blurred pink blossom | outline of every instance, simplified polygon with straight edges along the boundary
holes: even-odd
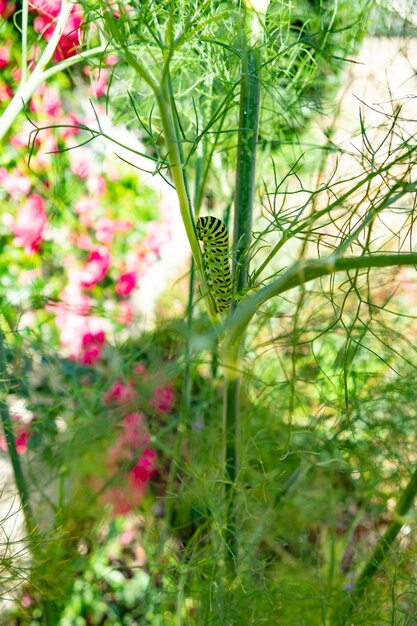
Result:
[[[45,114],[54,120],[62,117],[62,104],[60,96],[57,90],[52,87],[47,87],[41,86],[44,88],[39,89],[37,94],[35,94],[31,101],[31,111],[41,114]]]
[[[90,251],[87,263],[81,271],[80,278],[80,284],[84,287],[90,289],[92,288],[105,277],[110,265],[110,255],[107,249],[103,247],[99,247]]]
[[[131,384],[126,385],[118,378],[107,391],[103,395],[103,401],[107,404],[115,403],[119,404],[123,404],[137,400],[137,394]]]
[[[14,434],[16,446],[17,451],[19,455],[25,454],[27,450],[27,445],[30,437],[29,424],[20,422],[20,418],[18,416],[14,416],[13,421],[17,422],[14,427]],[[7,452],[7,444],[5,435],[0,434],[0,450]]]
[[[81,350],[79,356],[79,361],[84,364],[90,365],[94,363],[100,359],[101,355],[101,350],[105,342],[106,337],[104,331],[99,331],[95,333],[87,333],[82,337]]]
[[[21,606],[26,609],[30,607],[32,604],[32,599],[29,594],[25,594],[21,597],[20,602]]]
[[[65,312],[70,311],[80,316],[85,316],[90,312],[92,304],[92,300],[88,295],[83,292],[81,287],[77,281],[78,274],[72,275],[71,271],[70,269],[69,282],[65,288],[60,293],[61,302],[60,306],[64,305]]]
[[[100,210],[100,204],[97,198],[93,198],[88,196],[84,196],[75,203],[73,207],[75,212],[80,216],[80,220],[81,224],[87,228],[91,228],[94,224],[95,214]]]
[[[115,219],[114,222],[117,232],[124,233],[130,232],[133,228],[133,223],[127,220],[123,219]]]
[[[107,69],[99,68],[101,69],[96,69],[91,72],[92,82],[88,90],[88,96],[93,97],[99,98],[106,94],[108,83],[109,77],[109,73]]]
[[[16,6],[14,2],[12,2],[5,0],[0,0],[0,15],[3,19],[7,20],[14,13],[15,9]]]
[[[90,177],[93,173],[94,165],[94,161],[92,151],[86,148],[77,148],[70,151],[70,168],[72,173],[77,176],[81,178],[86,179]]]
[[[153,395],[149,403],[158,413],[167,413],[171,408],[173,404],[174,400],[174,394],[172,388],[168,386],[154,388]]]
[[[33,194],[28,197],[26,202],[18,211],[17,218],[12,226],[12,230],[18,244],[23,246],[27,254],[37,251],[43,239],[44,232],[47,224],[47,218],[45,210],[45,204],[43,198],[37,194]]]
[[[22,72],[20,68],[16,66],[12,68],[11,72],[13,79],[16,83],[20,83],[22,78]]]
[[[16,168],[10,172],[5,168],[0,168],[0,182],[7,193],[14,199],[20,199],[25,196],[27,196],[31,188],[31,181],[29,177],[23,174]]]
[[[95,198],[90,197],[84,196],[74,204],[74,209],[76,213],[80,215],[89,212],[93,212],[99,209],[100,205],[99,201]]]
[[[38,12],[46,15],[50,19],[57,17],[60,11],[61,7],[61,0],[30,0],[29,7],[32,12]]]
[[[8,65],[10,60],[10,53],[9,48],[8,48],[4,46],[0,46],[0,69],[2,69]]]
[[[147,484],[152,476],[156,474],[156,453],[151,448],[146,447],[149,441],[149,434],[145,425],[146,419],[144,413],[136,412],[125,416],[120,425],[121,430],[114,445],[110,448],[107,467],[110,477],[120,473],[120,469],[125,462],[134,464],[128,471],[124,471],[120,477],[122,482],[119,486],[114,486],[104,492],[103,501],[112,504],[114,514],[124,514],[136,508],[145,495]]]
[[[101,350],[105,343],[106,337],[107,321],[94,316],[81,315],[77,313],[72,312],[67,305],[61,303],[54,307],[56,325],[60,330],[60,344],[69,352],[69,358],[73,360],[78,360],[85,364],[92,364],[101,357]]]
[[[34,45],[29,49],[28,56],[28,69],[33,70],[42,53],[42,49],[39,45]]]
[[[129,483],[136,489],[142,489],[146,488],[147,483],[151,477],[153,477],[156,473],[156,454],[154,450],[150,448],[146,448],[143,452],[137,463],[129,472]]]
[[[76,53],[81,44],[81,35],[82,13],[80,5],[74,4],[54,54],[54,59],[58,61],[70,57]],[[61,0],[31,0],[30,5],[32,12],[37,12],[38,16],[34,20],[34,28],[35,32],[39,33],[48,41],[49,41],[55,28],[54,22],[60,11],[61,5]]]
[[[24,270],[19,273],[18,279],[18,283],[25,286],[30,285],[35,282],[41,278],[41,272],[39,267],[32,269]]]
[[[133,290],[136,286],[136,276],[135,272],[128,272],[121,275],[118,280],[115,287],[115,291],[117,295],[122,296],[128,296]]]
[[[94,243],[89,235],[85,233],[80,233],[82,234],[77,234],[72,237],[71,236],[71,241],[73,241],[75,246],[83,250],[90,250],[94,247]]]
[[[10,86],[5,83],[4,81],[0,81],[0,102],[8,102],[13,96],[13,92]]]
[[[94,196],[95,195],[103,195],[106,191],[106,186],[107,188],[106,182],[103,176],[97,176],[92,176],[88,178],[87,183],[87,188],[90,194]]]
[[[34,161],[34,167],[35,171],[39,171],[41,169],[48,169],[51,165],[51,160],[58,151],[58,146],[57,139],[50,131],[46,130],[40,133],[41,141],[40,145],[36,153],[36,158]]]
[[[105,57],[104,62],[107,66],[112,66],[117,64],[119,60],[117,55],[113,54],[109,54],[109,55]]]
[[[28,148],[29,142],[35,136],[31,133],[34,130],[33,125],[29,122],[25,122],[21,128],[21,130],[10,138],[10,143],[13,147],[17,149],[22,148]],[[40,138],[38,134],[35,139],[35,146],[40,146]]]
[[[143,374],[146,370],[146,364],[143,362],[139,362],[134,366],[133,371],[137,374]]]
[[[81,123],[77,116],[71,113],[62,117],[61,122],[64,125],[68,125],[64,128],[62,128],[62,136],[65,140],[79,133],[80,131],[79,127]]]
[[[131,324],[134,318],[134,311],[133,306],[131,302],[127,300],[124,300],[119,303],[119,309],[117,315],[117,320],[120,324],[127,325]]]
[[[95,226],[96,232],[96,238],[98,242],[105,243],[110,243],[113,239],[114,235],[116,231],[116,226],[115,221],[106,216],[101,216],[97,221]]]

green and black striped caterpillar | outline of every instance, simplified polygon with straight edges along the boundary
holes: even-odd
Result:
[[[203,256],[205,276],[218,313],[225,312],[229,310],[231,302],[231,275],[229,258],[228,253],[228,232],[224,223],[219,219],[212,216],[199,217],[196,224],[196,231],[198,239],[203,242]]]

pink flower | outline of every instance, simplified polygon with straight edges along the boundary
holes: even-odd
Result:
[[[13,234],[14,234],[18,243],[23,246],[27,254],[37,251],[43,239],[44,232],[47,224],[47,220],[44,201],[42,197],[37,194],[31,194],[28,198],[25,204],[18,211],[17,219],[12,227]]]
[[[107,467],[109,476],[119,476],[120,484],[107,489],[103,495],[103,501],[112,505],[114,514],[124,514],[135,509],[139,505],[145,494],[147,485],[150,479],[156,472],[156,455],[153,449],[146,447],[149,441],[149,434],[145,426],[146,416],[142,413],[136,412],[126,416],[121,423],[121,431],[114,446],[110,447]],[[123,465],[127,463],[134,465],[127,471],[123,470]]]
[[[70,168],[72,173],[77,176],[84,179],[88,178],[92,175],[93,171],[94,161],[92,157],[92,153],[89,149],[85,148],[78,148],[75,150],[70,150]]]
[[[121,423],[121,431],[117,438],[116,443],[109,449],[109,467],[117,471],[121,464],[127,462],[132,462],[137,456],[139,451],[143,449],[149,442],[149,434],[145,424],[146,418],[144,414],[139,412],[135,412],[124,417]]]
[[[120,324],[127,325],[131,324],[134,318],[134,310],[132,304],[128,300],[124,300],[119,303],[119,309],[117,315],[117,320]]]
[[[102,346],[104,345],[106,337],[104,331],[100,331],[95,333],[87,332],[82,338],[82,346],[81,351],[79,357],[79,361],[84,364],[89,365],[93,364],[100,359]]]
[[[124,233],[130,232],[133,228],[133,223],[127,220],[121,219],[117,219],[113,221],[117,232]]]
[[[174,395],[173,390],[168,386],[155,388],[153,395],[149,403],[158,413],[167,413],[171,408],[173,404],[174,399]]]
[[[146,365],[144,362],[140,362],[136,364],[133,369],[134,372],[140,375],[144,373],[146,370]]]
[[[11,72],[13,79],[16,83],[20,83],[20,82],[22,78],[22,72],[20,68],[18,67],[13,67],[13,68],[11,71]]]
[[[62,106],[61,99],[59,93],[53,88],[47,87],[44,92],[42,102],[42,111],[52,118],[60,118],[62,115]]]
[[[80,215],[87,213],[93,213],[100,208],[100,203],[96,198],[92,198],[87,196],[84,196],[79,200],[75,203],[74,208],[75,212]]]
[[[2,69],[8,65],[10,60],[10,53],[8,48],[4,46],[0,46],[0,69]]]
[[[103,195],[106,190],[106,183],[105,179],[101,176],[91,176],[87,181],[87,188],[90,194],[94,196],[95,195]]]
[[[64,125],[68,125],[62,129],[62,135],[64,139],[66,139],[79,133],[80,131],[79,127],[81,123],[79,119],[75,115],[71,113],[62,117],[61,122]]]
[[[89,96],[99,98],[106,94],[108,84],[109,74],[108,70],[104,69],[99,69],[98,71],[94,71],[92,74],[93,81],[89,88],[88,92]]]
[[[86,196],[82,196],[74,205],[74,211],[80,216],[80,220],[81,224],[87,228],[91,228],[93,226],[95,215],[100,209],[100,204],[97,198],[93,198]]]
[[[0,81],[0,102],[8,102],[13,96],[13,92],[10,86],[5,83],[4,81]]]
[[[74,244],[77,247],[82,250],[90,250],[94,248],[94,244],[91,238],[88,234],[84,233],[80,233],[82,234],[75,234],[71,236],[71,240]]]
[[[60,11],[61,7],[61,0],[30,0],[30,8],[31,12],[38,12],[46,15],[51,21],[53,17],[57,17]]]
[[[81,46],[81,38],[82,32],[81,28],[82,20],[82,15],[80,5],[74,5],[69,18],[67,22],[54,55],[55,60],[59,61],[72,56],[77,53],[77,49]]]
[[[30,178],[23,174],[17,169],[12,170],[12,172],[8,172],[6,168],[0,168],[0,181],[5,191],[13,198],[18,199],[27,196],[31,188],[31,183]]]
[[[141,448],[149,442],[149,435],[145,425],[145,421],[146,419],[144,413],[136,412],[123,417],[122,423],[124,431],[119,439],[124,443],[134,452]]]
[[[80,277],[80,283],[83,287],[91,289],[106,276],[106,274],[110,265],[110,255],[106,248],[100,247],[92,250],[89,255],[87,263],[81,272]]]
[[[130,272],[122,274],[119,278],[115,288],[116,294],[120,296],[128,296],[136,286],[136,276],[135,272]]]
[[[84,317],[86,315],[91,311],[92,299],[82,291],[82,288],[74,278],[70,269],[69,283],[59,294],[62,301],[61,306],[64,305],[65,311],[70,311]]]
[[[146,448],[143,452],[140,458],[134,467],[129,471],[129,481],[133,488],[137,489],[141,489],[145,488],[149,479],[156,474],[156,454],[154,450],[150,448]]]
[[[71,310],[71,305],[60,303],[51,307],[55,314],[55,322],[60,331],[60,344],[68,351],[70,360],[78,360],[86,364],[92,364],[100,358],[102,349],[106,338],[106,331],[108,327],[108,322],[99,317],[80,314],[83,304],[88,308],[89,302],[83,303],[81,300],[79,308],[75,307],[75,312]]]
[[[56,137],[47,131],[42,131],[41,136],[41,144],[36,154],[35,165],[36,163],[36,172],[43,168],[44,169],[48,169],[51,165],[51,159],[54,154],[58,152],[58,145]]]
[[[42,53],[42,49],[39,45],[34,45],[29,49],[28,58],[28,67],[32,72],[34,68]]]
[[[54,59],[58,61],[69,57],[73,55],[77,52],[77,48],[81,45],[81,30],[82,14],[80,5],[74,4],[54,54]],[[34,20],[34,26],[35,32],[40,33],[49,42],[55,27],[54,22],[60,11],[61,5],[61,0],[32,0],[31,5],[31,10],[39,14]]]
[[[6,0],[0,0],[0,15],[3,19],[7,20],[14,13],[16,6],[14,2],[10,2]]]
[[[96,225],[96,238],[98,242],[105,243],[110,243],[113,239],[114,235],[116,231],[116,226],[114,221],[106,216],[102,216],[97,220]]]
[[[107,391],[103,396],[103,401],[107,404],[115,403],[119,404],[123,404],[137,400],[137,395],[135,390],[130,384],[126,385],[118,378],[113,384]]]
[[[104,63],[109,66],[112,66],[117,64],[119,60],[116,54],[110,54],[104,59]]]
[[[13,147],[17,149],[22,148],[27,148],[30,140],[32,140],[33,136],[32,131],[34,130],[33,125],[29,122],[25,122],[21,128],[21,130],[10,138],[10,142]],[[40,138],[38,134],[35,140],[35,146],[39,146],[40,142]]]
[[[20,418],[16,416],[13,421],[17,422],[14,427],[14,432],[16,447],[17,451],[19,455],[25,454],[27,450],[27,446],[30,435],[28,424],[20,422]],[[5,435],[0,434],[0,450],[7,451],[7,444]]]

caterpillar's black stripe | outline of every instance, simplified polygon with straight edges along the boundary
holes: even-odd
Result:
[[[197,236],[203,243],[203,256],[206,279],[214,300],[217,312],[221,313],[229,309],[231,301],[231,276],[229,259],[228,254],[228,232],[224,223],[219,219],[212,216],[201,217],[197,220],[196,229]]]

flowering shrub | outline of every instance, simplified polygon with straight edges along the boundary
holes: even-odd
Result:
[[[51,459],[47,449],[76,431],[79,411],[68,397],[55,408],[46,409],[54,394],[53,384],[65,386],[68,382],[66,359],[83,373],[83,402],[90,407],[94,404],[94,381],[104,375],[113,378],[111,359],[117,351],[109,344],[118,331],[128,336],[136,315],[134,300],[135,292],[160,253],[161,248],[170,237],[170,224],[162,220],[157,193],[133,171],[128,172],[108,151],[100,151],[90,144],[83,145],[87,137],[80,127],[92,125],[93,119],[81,107],[77,89],[93,98],[97,115],[105,116],[102,100],[107,91],[111,67],[118,58],[110,54],[101,60],[103,67],[90,68],[86,65],[74,69],[71,79],[77,84],[75,95],[69,95],[70,78],[63,74],[37,88],[27,105],[28,122],[23,116],[13,127],[0,159],[0,239],[2,246],[0,265],[0,287],[7,296],[14,326],[6,331],[18,329],[21,336],[60,353],[63,365],[50,370],[47,382],[39,372],[42,382],[40,403],[36,383],[31,380],[18,391],[28,399],[37,419],[32,423],[16,421],[15,437],[19,454],[35,451],[42,459]],[[113,513],[123,513],[136,507],[144,497],[148,482],[156,474],[156,451],[151,447],[146,413],[138,410],[138,393],[132,380],[126,385],[118,378],[103,397],[108,409],[108,425],[101,430],[104,441],[114,429],[114,439],[107,445],[105,469],[108,486],[103,487],[102,502],[113,505]],[[3,18],[0,30],[6,45],[0,47],[0,113],[11,101],[21,79],[21,59],[12,22],[15,4],[0,1],[0,13]],[[39,58],[44,44],[51,38],[61,7],[61,0],[31,0],[29,22],[41,39],[29,41],[28,58],[31,71]],[[80,5],[74,3],[54,56],[55,61],[69,58],[81,50],[86,30]],[[156,401],[155,411],[169,411],[174,404],[166,399]],[[1,434],[0,451],[6,451],[6,440]],[[117,415],[112,411],[116,403],[119,410]]]

